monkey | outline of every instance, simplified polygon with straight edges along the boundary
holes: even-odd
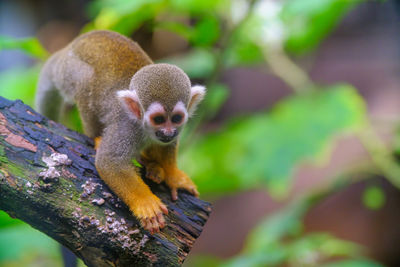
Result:
[[[144,229],[157,234],[166,224],[164,216],[169,213],[166,205],[154,194],[141,178],[138,168],[133,165],[133,159],[144,164],[146,171],[145,177],[157,183],[165,182],[171,191],[171,196],[174,201],[178,198],[177,189],[183,189],[198,197],[197,187],[187,175],[177,167],[177,151],[179,134],[204,97],[206,90],[201,84],[192,86],[188,77],[183,70],[174,65],[163,63],[154,63],[136,42],[116,32],[101,30],[81,34],[64,48],[53,54],[44,64],[39,76],[35,104],[38,112],[56,121],[65,106],[76,104],[82,121],[84,133],[88,136],[95,139],[96,147],[95,165],[100,177],[121,200],[125,203]]]

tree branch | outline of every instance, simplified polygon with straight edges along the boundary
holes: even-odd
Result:
[[[172,202],[167,188],[163,185],[149,184],[152,190],[168,207],[167,226],[158,234],[152,235],[141,228],[126,206],[118,199],[100,179],[94,165],[95,153],[92,140],[42,116],[18,100],[13,102],[0,97],[0,208],[12,216],[20,219],[53,238],[71,250],[89,266],[178,266],[182,264],[197,237],[201,234],[202,228],[206,222],[211,211],[210,204],[181,191],[177,202]]]

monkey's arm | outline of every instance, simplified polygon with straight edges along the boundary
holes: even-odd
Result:
[[[200,196],[196,186],[188,176],[182,171],[178,168],[177,163],[177,144],[172,144],[164,146],[160,145],[153,145],[144,150],[141,156],[141,159],[146,168],[146,177],[160,184],[163,180],[168,185],[171,190],[171,194],[173,201],[177,200],[178,196],[177,191],[179,189],[184,189],[188,191],[197,197]]]
[[[153,194],[149,188],[140,177],[137,169],[131,162],[132,157],[137,149],[136,144],[130,142],[127,136],[121,136],[121,134],[126,134],[136,129],[118,129],[121,125],[114,124],[105,131],[100,145],[96,154],[96,167],[100,176],[105,182],[127,205],[133,213],[140,221],[143,227],[153,233],[158,231],[165,226],[165,220],[162,213],[168,214],[167,208],[156,195]]]

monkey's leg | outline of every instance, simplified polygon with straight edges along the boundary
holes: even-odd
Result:
[[[97,113],[87,109],[85,104],[82,104],[77,101],[77,105],[81,119],[84,131],[85,134],[91,138],[95,138],[101,136],[103,128],[103,126],[99,121]]]
[[[196,186],[188,176],[182,171],[177,167],[177,163],[176,159],[177,153],[177,145],[173,144],[168,146],[154,145],[147,148],[142,154],[142,160],[146,167],[146,177],[156,182],[161,181],[165,181],[169,188],[170,186],[172,199],[175,201],[178,197],[177,190],[180,189],[184,189],[188,191],[197,197],[200,196]],[[158,175],[154,180],[154,174]]]
[[[96,151],[99,149],[101,143],[102,137],[101,137],[103,126],[99,121],[96,115],[91,113],[92,112],[87,112],[83,109],[80,109],[78,104],[78,108],[80,111],[80,115],[84,131],[85,134],[90,137],[94,139],[94,147]]]
[[[137,170],[130,161],[131,157],[130,152],[133,148],[129,147],[125,144],[121,145],[121,141],[118,141],[115,132],[105,133],[96,155],[96,167],[100,176],[116,195],[123,200],[123,201],[140,221],[141,225],[152,233],[157,232],[165,226],[165,220],[163,215],[168,213],[167,208],[158,197],[153,194],[148,186],[143,181],[140,177]]]
[[[123,167],[124,170],[114,173],[108,169],[101,167],[96,164],[100,176],[106,183],[124,202],[139,220],[144,229],[151,231],[152,234],[165,226],[165,220],[162,213],[168,214],[167,208],[158,197],[154,195],[136,172],[135,168],[128,166]]]

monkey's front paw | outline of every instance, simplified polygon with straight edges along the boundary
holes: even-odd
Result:
[[[166,180],[166,184],[170,187],[172,200],[176,201],[178,197],[177,189],[184,189],[191,193],[192,194],[197,197],[199,196],[199,193],[196,186],[188,176],[182,171],[176,168],[167,175]]]
[[[148,163],[145,165],[146,169],[146,178],[147,178],[159,184],[165,180],[165,174],[163,169],[159,164],[155,163],[151,162],[153,163]]]
[[[134,204],[130,206],[130,207],[134,214],[140,221],[143,228],[149,231],[153,234],[159,232],[163,228],[164,228],[166,223],[163,214],[168,214],[168,210],[166,206],[162,203],[160,199],[154,195],[150,195],[145,197],[135,199]]]

